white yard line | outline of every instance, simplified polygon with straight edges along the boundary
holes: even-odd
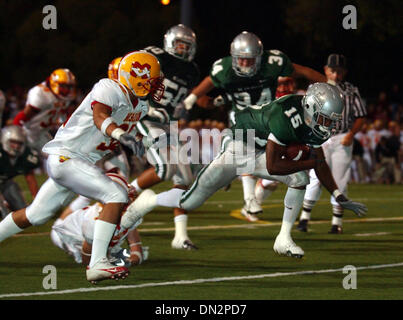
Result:
[[[185,280],[170,281],[166,282],[148,283],[133,285],[123,285],[102,287],[80,288],[66,290],[20,293],[1,294],[0,298],[10,298],[34,296],[57,295],[92,292],[102,291],[121,290],[133,289],[151,287],[157,287],[177,285],[190,285],[195,284],[216,282],[233,281],[247,280],[267,278],[272,278],[289,276],[308,275],[322,274],[326,273],[343,272],[343,268],[338,268],[336,269],[332,269],[312,270],[292,272],[282,272],[244,276],[220,277],[203,279]],[[403,266],[403,262],[399,262],[401,263],[375,265],[356,267],[356,270],[382,269],[384,268],[401,267]]]
[[[247,229],[253,227],[262,227],[281,226],[281,221],[277,222],[271,222],[262,220],[260,223],[237,224],[233,225],[218,225],[196,226],[191,226],[186,229],[191,230],[207,230],[230,229]],[[347,219],[343,219],[343,223],[352,223],[375,222],[400,221],[403,221],[403,217],[389,217],[385,218],[365,218]],[[142,233],[157,232],[173,231],[176,229],[173,227],[169,227],[165,228],[149,228],[145,229],[140,227],[139,230]],[[20,237],[43,236],[48,236],[50,232],[41,232],[39,233],[27,233],[17,234],[12,237]],[[311,221],[309,222],[311,225],[329,223],[329,220],[320,220],[316,221]]]

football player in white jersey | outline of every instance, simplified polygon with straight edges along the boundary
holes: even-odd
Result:
[[[50,235],[53,243],[58,247],[73,257],[77,263],[88,264],[91,256],[95,222],[98,218],[103,206],[101,203],[97,202],[91,206],[86,206],[66,215],[61,215],[52,226],[52,230]],[[140,264],[148,258],[148,247],[142,247],[141,239],[137,227],[141,224],[142,220],[140,220],[128,228],[123,228],[118,224],[108,249],[108,256],[114,260],[114,264],[130,266]],[[105,174],[125,189],[128,194],[130,202],[134,200],[136,193],[130,192],[135,189],[129,186],[125,178],[118,174],[111,172]],[[126,238],[130,247],[130,251],[120,248]],[[123,213],[130,210],[130,205]]]
[[[164,90],[159,62],[154,55],[139,50],[125,55],[120,64],[118,74],[120,80],[102,79],[96,83],[90,92],[68,120],[59,129],[53,139],[45,145],[42,151],[48,154],[47,167],[49,178],[42,186],[31,205],[8,215],[0,224],[0,242],[32,225],[39,225],[45,223],[63,206],[70,202],[76,193],[101,202],[104,206],[95,224],[91,259],[86,272],[87,280],[93,282],[108,279],[125,278],[129,272],[126,267],[116,267],[107,259],[107,249],[128,199],[127,192],[111,180],[95,163],[113,151],[114,147],[121,143],[132,149],[135,155],[140,156],[144,155],[144,147],[141,140],[133,131],[138,120],[147,114],[148,108],[147,98],[160,99]]]
[[[31,88],[28,92],[25,108],[17,114],[13,120],[13,124],[23,126],[28,140],[28,145],[40,152],[43,146],[52,139],[50,130],[61,124],[60,121],[65,121],[72,112],[74,107],[71,103],[76,98],[76,79],[74,75],[69,69],[64,68],[60,68],[53,71],[49,77],[43,82]]]
[[[120,174],[125,177],[129,177],[130,173],[130,167],[129,162],[125,153],[121,147],[118,147],[117,150],[106,159],[104,159],[96,164],[101,167],[107,171],[113,168],[118,168]],[[86,197],[79,195],[76,199],[71,202],[67,208],[63,211],[62,215],[67,215],[71,213],[84,207],[89,206],[92,200]],[[107,72],[108,78],[114,80],[118,81],[118,70],[119,64],[123,57],[119,57],[114,59],[109,63]]]

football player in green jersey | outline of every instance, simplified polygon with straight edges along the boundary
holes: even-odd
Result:
[[[24,175],[29,189],[34,198],[39,189],[33,170],[40,167],[40,161],[38,152],[26,146],[27,142],[22,127],[11,125],[3,128],[1,132],[0,159],[0,213],[3,218],[9,213],[8,208],[14,211],[25,207],[26,203],[19,186],[11,179],[14,177],[20,175]],[[8,209],[3,203],[3,197],[7,201]]]
[[[151,100],[148,115],[138,122],[137,129],[144,137],[155,139],[166,133],[175,131],[175,126],[170,127],[170,121],[179,120],[174,114],[175,108],[199,82],[200,76],[197,64],[193,61],[196,53],[196,35],[192,30],[183,24],[179,24],[170,28],[164,35],[164,49],[154,46],[150,46],[144,49],[155,55],[160,62],[164,78],[163,82],[165,89],[162,99],[157,102]],[[168,151],[163,148],[150,147],[147,151],[147,158],[152,166],[139,175],[132,183],[138,193],[160,182],[172,180],[175,188],[187,189],[193,181],[192,171],[188,164],[179,163],[175,164],[170,158]],[[174,208],[175,235],[171,244],[172,248],[191,250],[198,249],[187,236],[187,214],[183,209]],[[171,146],[169,151],[175,154],[175,146]]]
[[[230,51],[231,55],[218,60],[213,65],[209,74],[178,107],[184,110],[190,110],[196,101],[199,106],[209,108],[226,103],[232,103],[232,110],[229,115],[231,126],[236,113],[252,106],[260,106],[274,100],[277,86],[277,80],[279,76],[285,77],[290,76],[294,77],[299,76],[306,78],[312,82],[326,82],[326,77],[313,69],[293,63],[285,54],[278,50],[263,50],[263,45],[260,39],[253,33],[245,31],[235,37],[231,44]],[[242,178],[245,204],[241,212],[249,221],[258,221],[256,214],[263,212],[260,204],[256,201],[255,192],[255,178],[245,174]],[[215,88],[223,90],[226,94],[213,99],[205,95]]]
[[[305,186],[310,182],[306,170],[313,168],[321,182],[334,197],[342,207],[353,211],[359,216],[365,215],[367,210],[366,205],[348,200],[338,189],[330,170],[326,163],[321,145],[330,137],[336,122],[340,120],[343,109],[343,103],[339,93],[334,86],[324,83],[314,83],[308,89],[305,96],[295,95],[288,95],[260,107],[248,108],[235,115],[235,124],[232,128],[230,134],[223,139],[223,147],[219,155],[209,164],[202,169],[188,191],[174,189],[158,194],[150,193],[149,197],[134,202],[134,210],[126,219],[139,219],[157,206],[175,207],[179,206],[187,210],[193,210],[200,206],[215,192],[232,181],[240,174],[247,173],[261,178],[279,181],[287,185],[288,189],[284,199],[284,211],[281,229],[275,241],[273,248],[278,254],[301,258],[305,252],[291,239],[291,230],[301,208],[305,192]],[[311,147],[311,157],[306,160],[295,161],[284,158],[287,146],[292,143],[302,143]]]

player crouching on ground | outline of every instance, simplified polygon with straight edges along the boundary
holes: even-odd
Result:
[[[366,205],[348,200],[338,189],[330,170],[326,163],[321,145],[330,137],[334,125],[341,117],[343,105],[339,92],[334,86],[324,83],[315,83],[309,87],[305,96],[297,95],[288,95],[256,109],[249,108],[238,113],[235,117],[235,124],[232,128],[234,134],[237,129],[243,131],[243,137],[239,138],[239,133],[223,138],[222,150],[218,156],[200,172],[195,181],[188,191],[173,189],[147,198],[137,199],[133,205],[133,211],[122,218],[131,219],[135,221],[157,206],[180,207],[186,210],[193,210],[200,206],[212,195],[218,190],[227,185],[240,174],[247,173],[264,179],[277,180],[287,185],[288,189],[284,199],[284,211],[281,229],[275,241],[273,249],[279,254],[301,258],[305,252],[291,239],[291,230],[302,206],[306,185],[310,182],[306,170],[314,168],[320,181],[335,198],[342,207],[353,211],[359,216],[364,215],[367,210]],[[295,161],[283,157],[287,152],[287,146],[294,143],[306,144],[312,148],[310,159]],[[255,145],[251,144],[246,133],[247,129],[254,130]]]
[[[61,215],[52,226],[52,230],[50,235],[53,243],[58,247],[75,258],[73,259],[78,263],[88,264],[90,260],[94,235],[94,229],[95,223],[104,205],[98,202],[92,205],[84,207],[66,215]],[[122,228],[119,223],[116,228],[108,249],[108,258],[115,265],[128,267],[134,265],[139,265],[148,258],[148,247],[142,247],[141,239],[137,227],[142,223],[141,219],[128,228]],[[129,186],[125,178],[118,174],[112,173],[105,174],[125,189],[128,194],[130,204],[134,199],[137,194],[133,188]],[[124,242],[126,239],[131,250],[124,249],[121,247]],[[124,215],[126,211],[131,209],[129,204],[127,209],[121,214]]]

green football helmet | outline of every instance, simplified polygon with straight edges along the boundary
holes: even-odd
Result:
[[[341,94],[337,87],[326,83],[314,83],[309,86],[302,100],[302,105],[304,108],[304,121],[312,130],[314,134],[322,140],[326,140],[331,136],[338,121],[342,120],[342,114],[344,106]]]

